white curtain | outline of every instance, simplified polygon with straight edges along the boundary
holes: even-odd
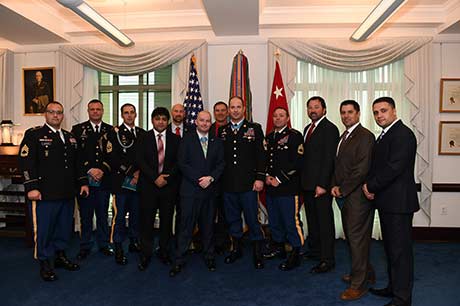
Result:
[[[14,112],[13,90],[12,92],[13,85],[13,77],[14,72],[13,67],[13,55],[11,51],[4,49],[0,49],[0,120],[7,119],[13,120]]]
[[[410,121],[417,138],[417,157],[416,162],[417,178],[421,184],[420,203],[421,208],[430,221],[431,209],[432,177],[433,166],[431,160],[430,147],[431,141],[429,131],[432,105],[433,101],[431,99],[432,95],[431,80],[433,68],[432,67],[432,45],[428,44],[404,59],[404,70],[406,79],[405,86],[406,99],[411,103],[410,117]]]
[[[62,52],[58,52],[58,64],[56,69],[57,79],[58,80],[57,84],[56,100],[62,103],[64,107],[65,115],[63,125],[64,128],[70,130],[73,125],[81,121],[80,112],[80,106],[82,102],[84,77],[83,69],[83,65],[72,59]]]
[[[140,75],[172,64],[178,61],[191,52],[206,43],[204,40],[182,40],[178,41],[169,41],[137,44],[131,48],[122,48],[112,44],[82,45],[63,46],[59,50],[64,53],[76,61],[86,66],[96,70],[119,75]]]
[[[268,41],[286,52],[301,60],[333,70],[348,72],[353,71],[363,71],[373,69],[404,58],[431,41],[432,37],[419,37],[415,38],[397,38],[373,39],[363,42],[353,42],[349,40],[341,39],[307,39],[273,38]]]

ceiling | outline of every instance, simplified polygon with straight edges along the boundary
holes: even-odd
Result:
[[[271,36],[288,35],[303,36],[304,34],[321,36],[324,31],[329,31],[329,35],[344,36],[349,37],[353,30],[362,22],[379,0],[230,0],[85,0],[116,26],[124,31],[136,41],[148,39],[160,33],[167,38],[173,33],[186,33],[190,36],[200,38],[204,36],[217,38],[227,36]],[[98,31],[71,11],[62,6],[54,0],[0,0],[0,48],[42,44],[96,42],[107,40]],[[460,0],[409,0],[388,22],[379,32],[386,33],[397,30],[401,33],[411,28],[414,33],[428,33],[434,36],[440,34],[460,34]]]

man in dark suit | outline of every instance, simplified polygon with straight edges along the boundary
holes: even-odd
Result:
[[[222,140],[215,136],[211,138],[209,135],[209,131],[211,124],[211,115],[208,111],[203,111],[198,114],[196,121],[196,133],[191,132],[185,135],[180,146],[178,156],[178,162],[182,175],[182,180],[180,191],[182,207],[181,216],[181,227],[178,236],[178,240],[174,266],[170,272],[170,276],[174,276],[180,272],[185,262],[185,258],[188,247],[192,239],[193,229],[198,222],[203,248],[203,252],[206,264],[210,271],[215,271],[216,267],[214,258],[213,227],[215,212],[216,181],[220,178],[224,168],[224,152]]]
[[[233,244],[233,250],[225,259],[225,263],[230,264],[242,257],[242,249],[241,240],[243,233],[241,213],[244,212],[245,221],[249,228],[249,237],[253,244],[254,267],[261,270],[264,266],[262,252],[263,233],[258,218],[258,204],[257,193],[263,189],[265,178],[265,164],[266,158],[263,144],[264,136],[260,124],[247,121],[244,117],[245,109],[241,98],[235,96],[230,99],[229,104],[230,123],[219,129],[219,137],[224,141],[225,168],[222,180],[224,195],[224,204],[225,214]]]
[[[362,190],[363,185],[369,169],[373,146],[375,139],[373,134],[359,123],[360,115],[360,106],[355,100],[344,100],[340,106],[340,114],[342,122],[346,129],[340,139],[336,154],[334,174],[332,178],[332,186],[331,193],[336,199],[341,209],[343,227],[351,255],[351,274],[343,276],[343,280],[351,285],[342,293],[340,297],[343,300],[353,300],[361,298],[367,291],[368,280],[375,282],[375,274],[369,262],[369,251],[375,211],[372,203],[367,200]]]
[[[220,255],[224,254],[225,251],[229,249],[230,245],[230,237],[228,231],[228,226],[225,219],[224,208],[224,204],[222,186],[221,180],[218,180],[217,185],[217,192],[215,201],[216,215],[214,227],[214,232],[215,252]],[[222,101],[219,101],[214,104],[213,108],[213,112],[215,121],[211,126],[209,133],[210,137],[218,136],[218,131],[221,126],[225,126],[228,122],[228,107],[226,103]]]
[[[416,153],[416,138],[413,132],[397,118],[395,103],[391,97],[380,97],[373,102],[373,112],[376,123],[383,129],[374,146],[370,170],[363,188],[364,193],[369,200],[373,200],[379,212],[385,251],[387,257],[388,283],[387,287],[382,289],[371,288],[370,292],[378,296],[391,297],[392,301],[385,306],[400,305],[411,305],[413,282],[413,273],[412,227],[413,213],[419,210],[419,204],[414,176],[414,169]]]
[[[183,105],[178,103],[178,104],[173,105],[171,109],[171,115],[172,119],[171,123],[168,124],[168,129],[174,134],[182,138],[185,134],[195,129],[194,126],[188,124],[184,122],[185,116],[185,110]]]
[[[319,264],[313,267],[310,272],[313,273],[323,273],[332,270],[335,266],[335,257],[334,252],[335,234],[332,203],[332,197],[329,191],[332,176],[334,169],[334,163],[339,136],[338,128],[326,118],[326,104],[323,98],[318,96],[313,96],[307,102],[307,109],[308,115],[312,122],[304,128],[304,154],[302,171],[301,176],[301,186],[303,190],[307,218],[308,230],[308,238],[309,252],[304,256],[308,258],[320,260]]]
[[[125,103],[120,109],[123,123],[118,126],[113,128],[107,135],[106,154],[106,158],[112,170],[112,191],[114,195],[114,199],[112,203],[114,214],[112,221],[111,242],[113,242],[115,247],[115,262],[120,265],[126,265],[128,261],[124,253],[122,243],[129,235],[130,243],[130,250],[138,251],[139,245],[138,241],[139,237],[139,198],[137,188],[137,184],[139,177],[139,169],[135,162],[136,148],[136,144],[146,131],[141,128],[135,126],[135,120],[137,115],[135,106],[129,103]],[[126,216],[129,212],[129,231],[126,230]]]
[[[93,228],[93,221],[94,213],[96,216],[96,239],[100,252],[107,256],[113,256],[113,251],[109,243],[108,211],[109,205],[111,184],[110,171],[110,166],[103,158],[104,155],[102,141],[102,137],[113,127],[101,121],[104,111],[102,102],[94,98],[88,103],[87,108],[89,120],[73,126],[71,133],[76,137],[79,144],[77,158],[79,165],[88,176],[90,192],[88,197],[78,197],[81,228],[80,250],[77,258],[81,260],[85,259],[90,253],[94,242],[92,238]]]
[[[167,127],[170,116],[168,110],[163,107],[156,107],[151,114],[153,129],[147,132],[145,136],[140,139],[136,156],[136,160],[141,172],[138,185],[140,193],[141,229],[141,246],[140,261],[137,268],[141,271],[144,271],[150,263],[153,250],[153,239],[154,223],[157,210],[159,210],[160,222],[160,235],[158,256],[163,263],[170,264],[170,258],[169,251],[172,232],[172,224],[174,208],[174,200],[176,199],[178,183],[177,178],[178,174],[177,155],[180,141],[180,137],[172,133]]]
[[[62,129],[61,126],[64,116],[62,103],[57,102],[49,102],[45,108],[45,117],[46,123],[42,126],[28,129],[20,146],[19,155],[19,163],[24,176],[24,187],[32,217],[34,233],[34,258],[40,262],[40,277],[46,281],[53,281],[57,279],[51,260],[55,258],[54,267],[61,268],[71,271],[79,270],[79,266],[68,259],[65,253],[72,235],[72,230],[74,206],[74,199],[78,191],[81,196],[87,196],[89,191],[87,176],[77,164],[76,158],[77,150],[77,141],[72,134]]]

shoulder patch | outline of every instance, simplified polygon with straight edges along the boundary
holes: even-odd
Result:
[[[20,151],[20,156],[23,157],[27,157],[29,153],[29,147],[26,145],[28,144],[24,144]]]
[[[107,141],[107,144],[106,149],[107,153],[111,153],[113,149],[112,143],[109,141]]]
[[[297,152],[299,155],[303,155],[304,153],[304,151],[303,144],[299,144],[297,151]]]

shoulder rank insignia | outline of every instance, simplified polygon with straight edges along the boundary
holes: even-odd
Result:
[[[20,152],[21,157],[27,157],[29,153],[29,148],[26,143],[21,149],[21,154]]]
[[[107,143],[106,149],[107,153],[111,153],[113,148],[112,145],[112,144],[109,140]]]
[[[298,154],[303,155],[304,153],[304,151],[303,144],[299,144],[297,152]]]

